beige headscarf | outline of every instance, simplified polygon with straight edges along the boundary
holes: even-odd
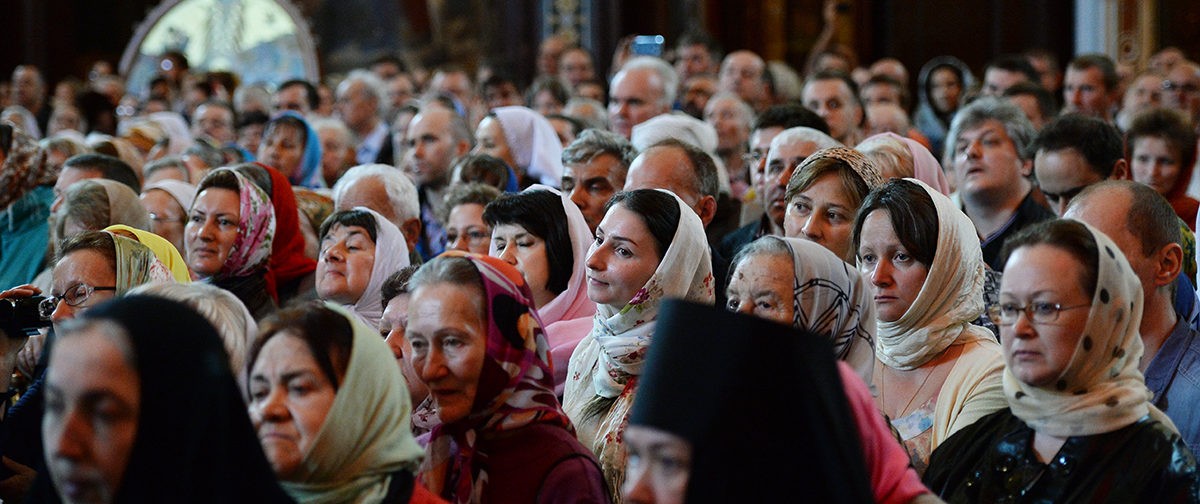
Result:
[[[1089,225],[1085,224],[1095,240],[1099,254],[1096,286],[1087,322],[1071,359],[1054,385],[1047,388],[1035,387],[1022,382],[1006,367],[1003,376],[1003,388],[1012,413],[1038,432],[1061,437],[1095,435],[1114,431],[1131,424],[1148,414],[1174,428],[1162,412],[1150,404],[1151,394],[1138,367],[1143,351],[1139,330],[1143,312],[1143,293],[1140,282],[1123,254],[1110,238]]]
[[[915,369],[937,356],[956,341],[963,343],[977,339],[994,339],[989,331],[971,324],[984,310],[983,292],[985,276],[981,247],[973,223],[945,195],[921,181],[909,178],[903,179],[919,185],[931,198],[937,211],[938,223],[937,249],[923,286],[910,307],[900,318],[892,322],[878,321],[876,354],[880,361],[892,368],[903,370]]]
[[[346,309],[330,302],[324,305],[344,316],[353,328],[353,342],[346,374],[324,423],[301,463],[301,473],[295,482],[280,482],[289,495],[301,503],[379,503],[386,494],[392,473],[405,468],[416,473],[424,452],[415,441],[409,428],[411,406],[406,385],[390,350],[377,332],[370,329]]]
[[[64,200],[64,205],[59,209],[60,215],[58,221],[60,237],[68,216],[79,220],[84,227],[90,230],[98,230],[114,224],[121,224],[147,231],[152,229],[148,213],[141,203],[137,193],[127,185],[112,180],[95,178],[74,183],[68,190]],[[107,216],[95,215],[92,208],[88,206],[96,203],[94,195],[95,191],[103,191],[108,208]]]

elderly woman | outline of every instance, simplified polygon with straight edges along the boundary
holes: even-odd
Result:
[[[447,248],[484,255],[487,255],[491,240],[491,227],[484,219],[484,209],[501,195],[500,191],[492,186],[479,183],[466,183],[451,186],[445,199],[448,212],[445,222]]]
[[[276,304],[268,291],[266,277],[275,229],[275,216],[269,197],[260,187],[240,173],[228,168],[221,168],[210,172],[201,182],[185,228],[185,251],[189,266],[197,278],[230,291],[242,301],[254,316],[256,320],[260,320],[276,310]]]
[[[414,476],[422,454],[409,429],[410,403],[403,378],[378,333],[341,308],[312,302],[282,310],[263,322],[261,334],[249,352],[249,412],[264,452],[287,493],[298,502],[343,502],[386,503],[431,502],[429,492],[416,483]]]
[[[430,388],[440,423],[432,430],[421,475],[424,484],[450,502],[494,503],[503,502],[594,503],[609,502],[601,471],[591,453],[574,437],[570,422],[555,398],[547,345],[528,285],[516,269],[494,258],[452,251],[424,265],[411,279],[412,294],[406,338],[413,367]]]
[[[592,235],[578,208],[556,190],[544,186],[536,185],[519,194],[503,196],[486,207],[483,217],[493,229],[489,254],[515,266],[522,274],[531,288],[539,316],[545,327],[555,373],[556,393],[561,393],[570,357],[578,344],[590,331],[597,306],[587,297],[585,260]]]
[[[321,168],[321,141],[316,133],[303,117],[293,111],[285,111],[269,122],[257,154],[258,160],[277,169],[285,175],[291,184],[308,188],[323,188],[325,184]]]
[[[712,304],[714,297],[710,254],[702,224],[694,211],[675,195],[663,190],[635,190],[616,194],[609,202],[604,218],[598,226],[586,260],[588,297],[598,306],[592,330],[580,343],[570,359],[564,393],[564,408],[575,424],[580,441],[597,455],[612,494],[617,496],[624,479],[625,455],[622,437],[631,407],[636,397],[637,385],[660,305],[666,298],[680,298]]]
[[[562,147],[552,126],[545,118],[529,108],[520,106],[494,108],[479,124],[475,132],[476,142],[474,153],[488,154],[504,160],[516,173],[522,188],[537,182],[554,187],[560,186],[563,169],[561,161]]]
[[[184,227],[187,221],[187,213],[191,206],[196,193],[195,186],[188,183],[176,180],[167,179],[145,185],[139,200],[148,213],[151,223],[151,231],[167,240],[179,250],[184,250]]]
[[[978,238],[970,220],[945,195],[914,179],[892,180],[868,196],[856,218],[853,237],[860,271],[872,284],[877,324],[876,355],[878,360],[873,376],[880,409],[892,420],[919,473],[927,466],[929,453],[952,434],[1004,406],[1000,377],[1003,365],[999,347],[990,331],[971,324],[983,311],[984,264]]]
[[[357,207],[338,212],[327,218],[320,229],[321,245],[320,259],[317,265],[317,293],[321,299],[334,302],[343,306],[369,327],[377,331],[385,308],[382,301],[381,286],[389,276],[409,264],[406,241],[399,229],[378,213],[365,207]]]
[[[245,379],[246,357],[252,342],[256,339],[258,332],[257,326],[251,314],[236,296],[221,288],[206,284],[150,283],[133,289],[129,294],[143,294],[156,296],[181,302],[205,317],[217,330],[227,354],[230,370],[236,375],[239,387],[244,388],[246,383]]]
[[[147,296],[131,296],[104,305],[63,326],[51,354],[45,380],[45,412],[42,426],[46,469],[30,500],[43,502],[283,502],[290,501],[271,477],[269,465],[257,445],[216,331],[203,317],[177,302]],[[162,337],[165,328],[170,328],[170,338]]]
[[[1195,460],[1167,417],[1149,402],[1151,397],[1138,367],[1144,348],[1138,333],[1143,307],[1141,284],[1120,249],[1110,238],[1081,222],[1047,221],[1022,231],[1005,244],[1007,260],[1001,291],[1000,319],[1005,362],[1003,388],[1008,407],[983,418],[949,438],[935,451],[924,480],[948,502],[997,502],[1015,500],[1046,502],[1196,502],[1197,474]]]
[[[149,214],[140,201],[137,194],[128,186],[122,183],[105,179],[86,179],[71,185],[64,198],[64,203],[57,212],[57,234],[60,238],[73,236],[84,231],[99,230],[114,224],[122,224],[147,231],[151,230]]]
[[[810,240],[820,244],[847,262],[853,260],[854,252],[850,239],[855,215],[861,203],[870,191],[880,186],[884,181],[877,167],[867,158],[855,150],[843,147],[834,147],[820,150],[807,157],[795,170],[787,184],[785,198],[787,205],[783,223],[786,236]]]
[[[951,193],[948,181],[940,164],[928,148],[915,140],[890,132],[886,132],[869,137],[858,144],[855,149],[867,157],[879,170],[884,179],[901,178],[916,178],[947,195]]]

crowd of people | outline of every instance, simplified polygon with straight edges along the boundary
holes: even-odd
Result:
[[[490,67],[409,68],[394,56],[319,82],[241,83],[233,73],[192,71],[182,54],[170,52],[148,89],[128,89],[103,61],[83,80],[65,79],[49,90],[38,68],[22,64],[13,71],[0,118],[0,371],[7,399],[0,411],[0,498],[7,502],[663,502],[819,500],[846,502],[1200,502],[1200,297],[1196,290],[1200,66],[1174,47],[1157,52],[1146,69],[1128,69],[1102,54],[1078,54],[1063,65],[1046,50],[995,57],[979,74],[950,54],[931,59],[915,76],[891,57],[865,65],[831,38],[836,2],[829,2],[818,46],[799,70],[743,49],[727,53],[703,32],[684,33],[661,55],[636,55],[623,43],[606,74],[593,53],[556,35],[543,40],[531,83]]]

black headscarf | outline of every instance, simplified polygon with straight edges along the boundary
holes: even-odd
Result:
[[[692,464],[686,502],[782,502],[794,500],[798,494],[814,502],[864,503],[873,501],[859,436],[827,338],[797,331],[792,327],[707,306],[673,300],[663,304],[630,420],[631,424],[658,428],[687,439],[692,445]]]
[[[88,311],[83,318],[112,321],[124,328],[130,339],[141,387],[141,405],[137,433],[126,470],[115,498],[115,502],[292,502],[278,485],[251,425],[228,364],[228,357],[215,329],[205,318],[181,303],[157,297],[135,295],[112,300]],[[58,497],[47,474],[41,474],[34,490],[32,502],[59,502]]]

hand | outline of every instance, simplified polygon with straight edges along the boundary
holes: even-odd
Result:
[[[16,299],[25,298],[41,294],[42,291],[37,287],[31,284],[25,284],[0,292],[0,299]]]
[[[14,474],[0,483],[0,498],[7,502],[19,502],[23,496],[27,494],[32,485],[37,474],[35,470],[12,460],[5,456],[0,462]]]
[[[17,360],[17,371],[26,377],[30,383],[36,379],[34,372],[43,349],[46,336],[40,333],[29,337],[18,353]]]

